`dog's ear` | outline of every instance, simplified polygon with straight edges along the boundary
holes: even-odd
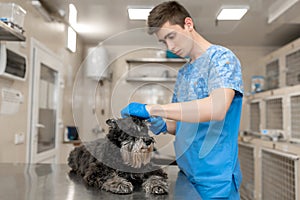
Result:
[[[116,128],[117,126],[116,120],[114,119],[108,119],[107,121],[106,119],[106,124],[113,128]]]

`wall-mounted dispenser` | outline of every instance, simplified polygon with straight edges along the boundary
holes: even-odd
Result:
[[[23,98],[23,94],[18,90],[7,88],[3,88],[1,89],[0,104],[0,115],[4,114],[9,115],[16,114],[19,110],[20,104],[22,104],[24,99]]]

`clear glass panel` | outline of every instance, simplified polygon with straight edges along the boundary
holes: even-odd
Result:
[[[40,153],[49,150],[54,149],[55,147],[56,120],[57,106],[56,91],[58,79],[58,73],[44,64],[41,64],[40,82],[39,89],[39,124],[42,126],[38,130],[38,145],[37,152]]]

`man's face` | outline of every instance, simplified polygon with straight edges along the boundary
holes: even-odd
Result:
[[[193,47],[193,41],[191,35],[191,34],[186,27],[184,28],[178,25],[173,25],[168,22],[166,22],[159,30],[156,34],[157,37],[160,42],[164,43],[169,50],[175,54],[181,57],[188,57]]]

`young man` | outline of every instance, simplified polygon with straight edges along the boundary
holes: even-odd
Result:
[[[178,167],[182,170],[197,190],[203,199],[239,199],[239,187],[242,179],[238,157],[238,133],[242,106],[243,86],[240,64],[239,60],[229,49],[212,44],[206,40],[195,30],[193,20],[185,8],[176,2],[170,1],[159,4],[151,11],[148,18],[149,34],[156,34],[158,40],[164,43],[170,51],[182,57],[189,57],[189,61],[179,70],[173,96],[172,103],[163,105],[147,105],[139,103],[131,103],[121,111],[123,117],[132,115],[148,119],[151,124],[150,128],[155,135],[164,132],[176,135],[174,145]]]

